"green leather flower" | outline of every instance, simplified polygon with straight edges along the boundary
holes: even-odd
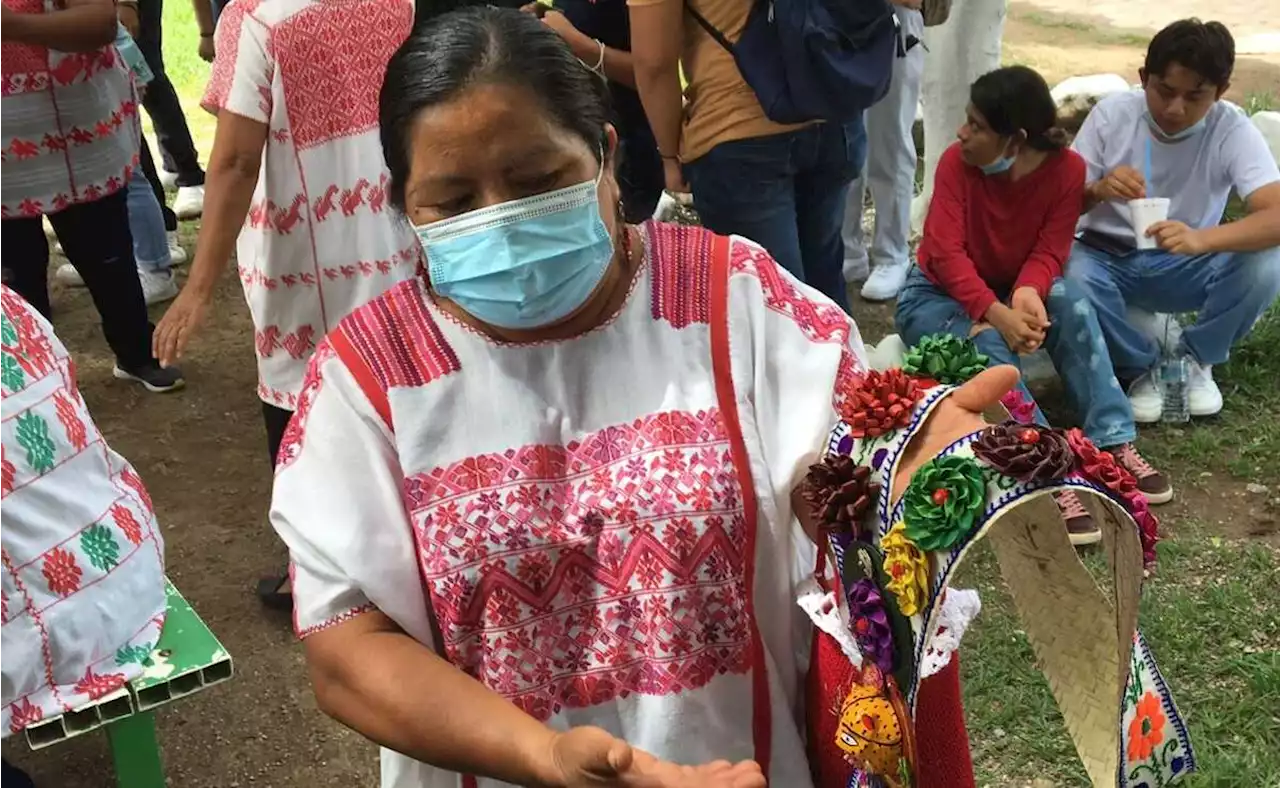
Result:
[[[954,456],[936,457],[921,466],[914,475],[904,495],[904,516],[906,536],[921,549],[928,551],[948,550],[972,530],[986,503],[986,485],[981,467],[970,458]]]
[[[973,340],[949,334],[933,334],[924,337],[914,346],[906,351],[903,368],[907,373],[917,377],[929,378],[942,384],[955,385],[963,383],[987,367],[989,357],[979,352]]]

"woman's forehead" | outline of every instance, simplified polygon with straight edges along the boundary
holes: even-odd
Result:
[[[446,102],[422,109],[415,122],[411,142],[415,160],[436,157],[447,159],[467,158],[522,157],[576,152],[583,145],[575,135],[557,125],[529,90],[503,84],[483,84],[467,88]]]

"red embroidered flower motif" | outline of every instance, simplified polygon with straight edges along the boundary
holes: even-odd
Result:
[[[863,379],[859,387],[850,392],[841,405],[841,418],[851,427],[851,433],[855,438],[876,437],[906,426],[910,421],[914,406],[922,393],[921,384],[898,368],[885,371],[869,371]]]
[[[64,392],[58,391],[54,396],[57,417],[63,426],[70,444],[77,450],[83,450],[88,443],[87,430],[74,405]]]
[[[43,712],[41,708],[31,703],[29,698],[24,698],[13,704],[9,728],[11,733],[17,733],[32,724],[39,721],[43,718]]]
[[[1138,702],[1134,719],[1129,723],[1128,732],[1127,759],[1131,762],[1145,761],[1151,757],[1156,748],[1164,739],[1163,730],[1166,720],[1159,697],[1149,690]]]
[[[64,597],[73,593],[79,589],[82,573],[72,553],[61,548],[54,548],[45,556],[42,569],[43,575],[50,589],[54,593]]]
[[[0,488],[5,493],[13,492],[14,487],[14,479],[16,472],[16,467],[0,454]]]
[[[97,700],[114,691],[124,685],[125,679],[124,674],[95,674],[90,667],[84,675],[76,684],[74,688],[74,692],[87,694],[91,700]]]
[[[142,528],[131,511],[118,503],[112,505],[110,512],[115,524],[129,541],[136,546],[142,542]]]

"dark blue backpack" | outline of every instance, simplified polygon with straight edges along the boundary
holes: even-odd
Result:
[[[791,124],[817,120],[844,122],[860,119],[863,111],[884,97],[889,87],[894,57],[902,51],[895,15],[888,0],[755,0],[740,39],[734,44],[689,6],[689,13],[734,59],[737,67],[758,98],[767,117],[777,123]]]

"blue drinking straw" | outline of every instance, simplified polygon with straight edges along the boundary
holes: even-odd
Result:
[[[1146,140],[1144,162],[1144,183],[1146,187],[1146,196],[1151,197],[1152,171],[1152,142],[1149,135]]]

